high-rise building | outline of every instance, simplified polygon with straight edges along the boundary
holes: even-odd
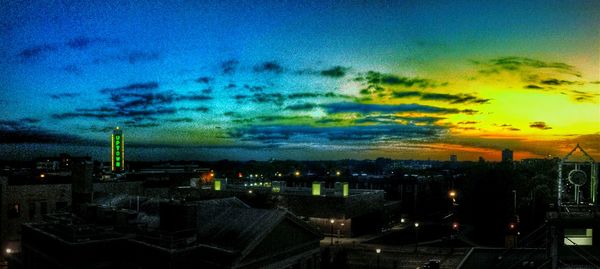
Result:
[[[453,162],[457,162],[458,160],[457,155],[453,154],[451,155],[450,156],[450,161]]]
[[[512,162],[513,160],[513,151],[509,149],[504,149],[502,152],[502,162]]]
[[[112,172],[119,172],[125,170],[124,149],[124,139],[122,130],[120,130],[118,126],[113,131],[111,138],[111,154]]]

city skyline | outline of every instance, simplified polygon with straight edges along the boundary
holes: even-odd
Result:
[[[292,159],[305,160],[390,157],[397,159],[447,159],[453,153],[461,160],[500,160],[503,148],[514,150],[514,159],[565,155],[577,142],[596,159],[600,159],[600,25],[598,1],[537,1],[486,2],[458,1],[446,5],[435,1],[304,3],[287,2],[258,5],[247,2],[155,3],[4,3],[0,15],[0,56],[0,114],[0,150],[5,158],[24,159],[67,152],[109,161],[112,130],[119,125],[127,139],[129,160],[159,159]]]

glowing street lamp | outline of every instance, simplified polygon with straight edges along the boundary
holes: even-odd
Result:
[[[379,269],[380,267],[380,256],[379,254],[381,253],[381,249],[379,248],[376,249],[377,257],[377,268]]]
[[[335,219],[330,219],[331,228],[330,233],[331,240],[330,245],[333,245],[333,225],[335,221],[333,220]]]
[[[421,225],[417,222],[414,223],[415,231],[415,250],[413,251],[417,252],[418,248],[418,239],[419,225]]]

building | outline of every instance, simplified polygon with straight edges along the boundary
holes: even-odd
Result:
[[[457,162],[458,160],[457,155],[453,154],[451,155],[450,156],[450,162]]]
[[[339,183],[330,188],[325,188],[325,184],[315,181],[310,188],[302,187],[288,187],[283,181],[263,182],[243,185],[237,184],[228,184],[224,181],[216,180],[213,189],[198,188],[190,187],[185,188],[181,187],[174,191],[175,197],[201,200],[228,197],[237,197],[251,204],[279,208],[285,208],[302,219],[319,227],[324,234],[337,236],[350,237],[380,230],[384,222],[385,201],[383,190],[356,189],[350,189],[347,183]],[[330,223],[333,218],[335,226]]]
[[[320,264],[320,242],[323,234],[285,210],[253,209],[236,198],[228,198],[194,202],[173,201],[146,199],[138,211],[116,207],[100,207],[90,204],[81,219],[65,214],[50,215],[45,222],[23,224],[22,252],[9,256],[9,268],[206,268],[318,268]]]
[[[502,162],[512,162],[513,160],[513,151],[509,149],[505,149],[503,150],[502,151]]]
[[[122,130],[116,127],[113,131],[111,138],[111,171],[116,172],[121,172],[125,170],[124,143],[124,138]]]

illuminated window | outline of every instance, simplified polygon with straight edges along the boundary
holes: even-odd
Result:
[[[321,183],[319,182],[313,182],[312,185],[312,195],[316,196],[320,196],[321,194]]]
[[[592,244],[592,238],[593,230],[590,228],[581,228],[577,229],[565,229],[564,232],[564,245],[572,246],[575,245],[580,245],[578,246],[584,245],[591,246]]]
[[[214,183],[214,190],[216,191],[220,191],[221,189],[221,181],[219,180],[215,180]]]

